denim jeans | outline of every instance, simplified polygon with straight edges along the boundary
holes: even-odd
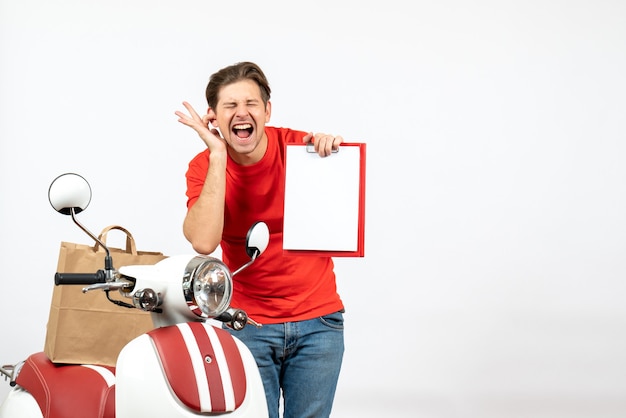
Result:
[[[270,418],[278,418],[281,389],[284,403],[284,418],[324,418],[330,416],[344,351],[343,315],[340,311],[326,316],[303,321],[264,325],[260,328],[249,325],[239,332],[226,328],[249,348],[256,360],[264,385]]]

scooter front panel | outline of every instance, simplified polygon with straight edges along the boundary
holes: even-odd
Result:
[[[183,323],[176,326],[160,328],[151,331],[147,334],[152,338],[170,386],[180,401],[192,410],[205,413],[231,412],[242,404],[246,391],[246,377],[240,353],[231,335],[227,332],[204,323]]]
[[[227,348],[225,343],[220,343],[224,352],[239,352],[245,372],[245,397],[241,405],[231,412],[200,412],[189,407],[181,401],[171,386],[172,379],[177,379],[195,390],[205,385],[199,375],[189,375],[189,370],[194,368],[187,365],[193,356],[189,352],[186,344],[173,345],[166,355],[160,354],[152,337],[147,334],[143,334],[126,345],[119,354],[116,369],[116,418],[135,418],[140,417],[163,418],[191,418],[213,416],[233,418],[268,418],[268,413],[263,384],[254,358],[248,348],[239,340],[228,333],[229,340],[235,343],[235,348]],[[168,377],[165,371],[165,363],[171,369],[179,367],[187,368],[187,372],[178,377]],[[204,372],[209,388],[196,395],[199,399],[210,395],[210,391],[214,391],[214,381],[209,381]],[[182,340],[182,335],[174,324],[161,329],[175,329],[174,339]],[[218,337],[226,332],[215,327]],[[232,374],[239,375],[243,378],[241,373]],[[226,386],[221,381],[219,385]],[[162,333],[164,339],[167,334]],[[237,380],[231,376],[231,380]],[[163,361],[164,356],[168,359]]]

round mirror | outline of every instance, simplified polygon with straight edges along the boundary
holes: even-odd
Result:
[[[80,175],[72,173],[65,173],[54,179],[50,186],[48,193],[49,200],[53,208],[57,211],[69,216],[73,207],[75,215],[86,209],[90,202],[92,194],[89,183]]]
[[[253,258],[257,257],[264,252],[268,245],[270,236],[268,227],[266,223],[262,222],[257,222],[250,228],[247,235],[246,244],[246,251],[249,257]]]

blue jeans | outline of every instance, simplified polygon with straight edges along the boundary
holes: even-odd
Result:
[[[283,394],[284,406],[283,418],[322,418],[330,416],[344,351],[343,315],[340,311],[326,316],[303,321],[263,325],[260,329],[248,324],[242,331],[228,330],[248,347],[254,356],[260,371],[266,395],[270,418],[278,418],[281,389]]]

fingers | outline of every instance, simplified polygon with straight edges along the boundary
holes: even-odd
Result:
[[[201,117],[188,102],[183,102],[183,106],[187,109],[188,114],[181,111],[175,111],[179,122],[194,129],[212,153],[225,151],[227,146],[226,141],[222,138],[218,127],[212,125],[215,121],[215,114],[210,108],[207,114]]]
[[[175,115],[179,117],[178,121],[183,124],[190,127],[196,131],[202,138],[207,143],[207,139],[204,138],[208,132],[209,133],[215,135],[215,129],[211,129],[209,124],[213,119],[208,115],[204,115],[202,118],[188,102],[182,102],[183,106],[187,109],[188,114],[182,111],[175,111]]]
[[[182,104],[187,110],[189,114],[188,115],[181,111],[176,111],[175,114],[179,118],[178,121],[188,126],[193,126],[197,124],[204,124],[203,120],[195,110],[188,102],[184,101]],[[208,123],[206,123],[205,126],[208,126]]]
[[[204,126],[208,126],[210,128],[212,127],[210,126],[214,121],[215,120],[211,115],[207,114],[202,117],[202,122]]]
[[[194,119],[196,120],[200,120],[200,118],[198,114],[192,106],[188,102],[184,101],[183,100],[183,105]]]
[[[317,133],[312,137],[313,139],[315,151],[322,157],[326,157],[332,154],[332,152],[338,150],[339,146],[343,141],[343,138],[340,136],[328,135],[330,134]],[[305,143],[308,136],[313,134],[308,134],[310,135],[305,136]]]

